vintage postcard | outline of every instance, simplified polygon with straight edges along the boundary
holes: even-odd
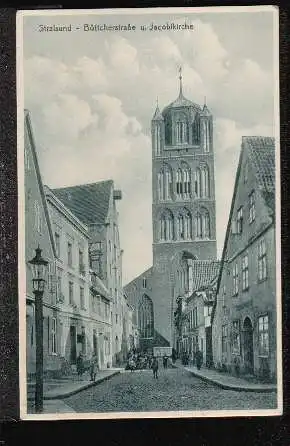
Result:
[[[19,263],[21,418],[35,420],[103,418],[225,417],[278,415],[282,413],[281,268],[280,253],[279,58],[278,9],[273,6],[245,7],[19,11],[17,17],[19,233]]]

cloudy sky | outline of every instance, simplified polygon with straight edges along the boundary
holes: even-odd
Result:
[[[43,181],[52,188],[92,182],[112,178],[123,193],[123,200],[118,204],[122,247],[124,248],[124,284],[152,264],[151,180],[150,122],[155,108],[157,95],[162,108],[178,96],[178,67],[182,64],[184,93],[187,98],[202,104],[205,96],[214,117],[214,136],[217,218],[218,255],[221,255],[242,135],[274,135],[273,115],[274,101],[273,84],[274,75],[273,48],[273,12],[180,14],[166,14],[88,16],[24,17],[24,80],[25,106],[31,113]],[[194,23],[194,31],[176,31],[142,32],[139,25],[162,24],[167,22],[184,23]],[[136,24],[136,32],[86,32],[81,29],[86,24]],[[70,24],[80,26],[81,30],[69,33],[38,32],[38,24]]]

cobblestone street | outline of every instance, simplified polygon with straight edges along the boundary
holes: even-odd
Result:
[[[271,409],[276,408],[276,393],[260,393],[225,390],[194,377],[188,372],[182,369],[160,369],[158,380],[153,380],[152,370],[137,371],[132,373],[128,371],[122,373],[103,383],[65,399],[65,403],[72,407],[75,411],[84,413],[89,412],[165,411],[192,410],[220,410]]]

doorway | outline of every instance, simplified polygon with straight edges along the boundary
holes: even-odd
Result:
[[[249,374],[252,374],[254,370],[254,364],[253,343],[253,328],[252,323],[249,317],[246,317],[243,327],[244,343],[244,360],[245,372]]]
[[[75,364],[76,362],[77,353],[76,350],[76,327],[74,326],[70,326],[70,360],[71,364]]]

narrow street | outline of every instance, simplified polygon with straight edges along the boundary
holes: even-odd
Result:
[[[182,369],[159,369],[159,380],[153,379],[152,370],[134,371],[136,372],[125,371],[109,380],[63,400],[77,412],[83,413],[94,412],[123,412],[156,411],[201,410],[222,410],[271,409],[276,407],[276,393],[261,393],[232,391],[223,389],[205,382],[198,378],[194,377],[188,372]]]

